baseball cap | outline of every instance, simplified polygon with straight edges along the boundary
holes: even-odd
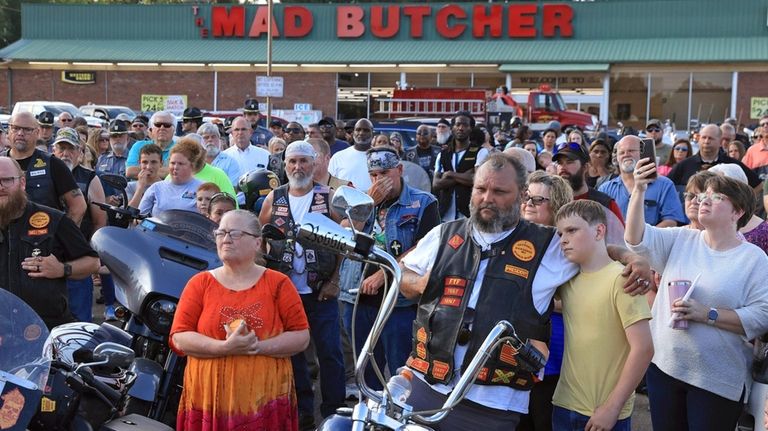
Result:
[[[65,127],[58,130],[55,137],[54,144],[62,142],[67,143],[76,147],[80,147],[80,141],[78,132],[74,129],[69,127]]]
[[[182,120],[194,120],[201,119],[203,118],[202,113],[199,108],[195,107],[186,108],[183,112]]]
[[[663,128],[662,125],[661,121],[658,119],[650,119],[646,124],[646,129],[651,126],[656,126],[661,129]]]
[[[282,128],[283,126],[281,121],[277,120],[272,120],[269,125],[269,127],[278,127]]]
[[[556,147],[556,152],[553,157],[553,161],[557,161],[563,158],[567,158],[571,160],[578,160],[584,163],[588,162],[590,159],[588,155],[584,149],[580,144],[573,142],[568,143],[564,143],[560,144]]]
[[[149,122],[149,118],[144,115],[138,115],[132,120],[131,124],[140,123],[145,124],[143,125],[147,126]]]
[[[108,128],[110,135],[119,135],[124,134],[128,132],[126,124],[124,121],[115,119],[111,122]]]
[[[318,126],[329,125],[333,127],[335,127],[335,120],[331,117],[324,117],[318,122]]]
[[[53,127],[54,119],[54,114],[48,111],[44,111],[37,115],[37,121],[40,126],[47,127]]]
[[[553,120],[554,121],[550,121],[547,127],[547,129],[551,129],[555,130],[558,134],[562,132],[562,127],[559,121]]]
[[[259,111],[259,105],[257,100],[255,99],[247,99],[244,104],[243,112],[247,113],[250,112],[254,112],[258,113]]]

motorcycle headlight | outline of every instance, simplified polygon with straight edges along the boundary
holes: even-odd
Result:
[[[153,331],[159,334],[169,335],[177,305],[175,301],[163,298],[159,298],[151,301],[147,307],[147,314],[146,325]]]

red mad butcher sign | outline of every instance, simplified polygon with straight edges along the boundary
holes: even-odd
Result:
[[[553,4],[473,5],[469,7],[450,4],[446,5],[379,5],[368,7],[341,5],[335,7],[335,37],[342,39],[360,38],[367,35],[381,39],[392,38],[404,33],[411,39],[423,39],[425,27],[433,27],[440,38],[455,39],[467,34],[479,39],[555,37],[568,38],[573,37],[573,8],[566,4]],[[209,27],[198,13],[198,7],[194,6],[193,13],[202,38],[255,38],[266,37],[268,26],[268,10],[266,6],[257,7],[251,17],[246,14],[249,9],[243,6],[212,6]],[[309,35],[315,23],[312,10],[303,6],[283,6],[282,22],[273,19],[273,38],[303,38]]]

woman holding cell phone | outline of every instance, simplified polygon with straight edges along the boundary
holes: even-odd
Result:
[[[676,430],[719,430],[734,429],[747,396],[748,386],[746,379],[751,368],[752,350],[744,341],[768,332],[768,256],[756,246],[744,241],[737,231],[751,218],[755,208],[754,195],[748,186],[730,178],[718,176],[707,179],[704,191],[693,197],[698,203],[698,222],[704,229],[674,228],[656,228],[645,223],[643,207],[645,190],[656,168],[650,159],[640,159],[634,172],[635,184],[628,207],[626,221],[625,240],[630,249],[648,258],[653,268],[662,274],[661,284],[652,311],[651,329],[654,341],[655,353],[646,377],[654,431]],[[695,281],[694,291],[686,301],[681,298],[678,291],[671,295],[669,287],[679,287],[680,281]],[[684,320],[688,325],[669,325],[672,312],[675,320]]]

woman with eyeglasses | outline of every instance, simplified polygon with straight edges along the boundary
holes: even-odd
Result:
[[[756,246],[743,240],[738,230],[748,222],[755,208],[754,194],[749,186],[733,179],[717,175],[706,180],[704,190],[687,198],[698,202],[697,220],[703,229],[671,228],[657,228],[646,224],[644,218],[644,193],[656,166],[649,159],[641,159],[634,172],[635,183],[627,211],[625,239],[631,250],[648,258],[653,268],[662,273],[661,283],[652,311],[651,330],[654,342],[655,354],[646,376],[653,429],[657,431],[702,430],[734,430],[747,397],[749,373],[753,356],[751,347],[744,341],[768,332],[768,256]],[[690,295],[670,290],[684,281],[695,283]]]
[[[309,341],[308,322],[297,290],[287,276],[254,263],[261,258],[261,228],[257,216],[245,210],[234,210],[225,214],[214,234],[218,255],[223,265],[218,268],[200,273],[191,278],[181,295],[170,334],[170,346],[177,354],[187,356],[183,389],[178,411],[176,429],[184,431],[215,430],[298,430],[298,411],[290,357],[306,348]]]
[[[563,318],[561,312],[560,301],[556,299],[554,311],[551,315],[552,328],[549,349],[549,358],[545,367],[544,379],[536,383],[531,392],[528,414],[522,416],[517,431],[547,431],[552,430],[552,398],[559,379],[563,356],[564,342],[564,331]],[[535,171],[528,176],[527,187],[523,199],[521,214],[524,219],[536,223],[548,226],[554,226],[555,216],[561,207],[573,200],[573,192],[567,181],[557,175],[553,175],[540,171]]]
[[[668,176],[672,169],[676,164],[689,157],[692,156],[692,147],[689,140],[681,138],[676,141],[666,161],[658,167],[658,174],[665,176]]]

